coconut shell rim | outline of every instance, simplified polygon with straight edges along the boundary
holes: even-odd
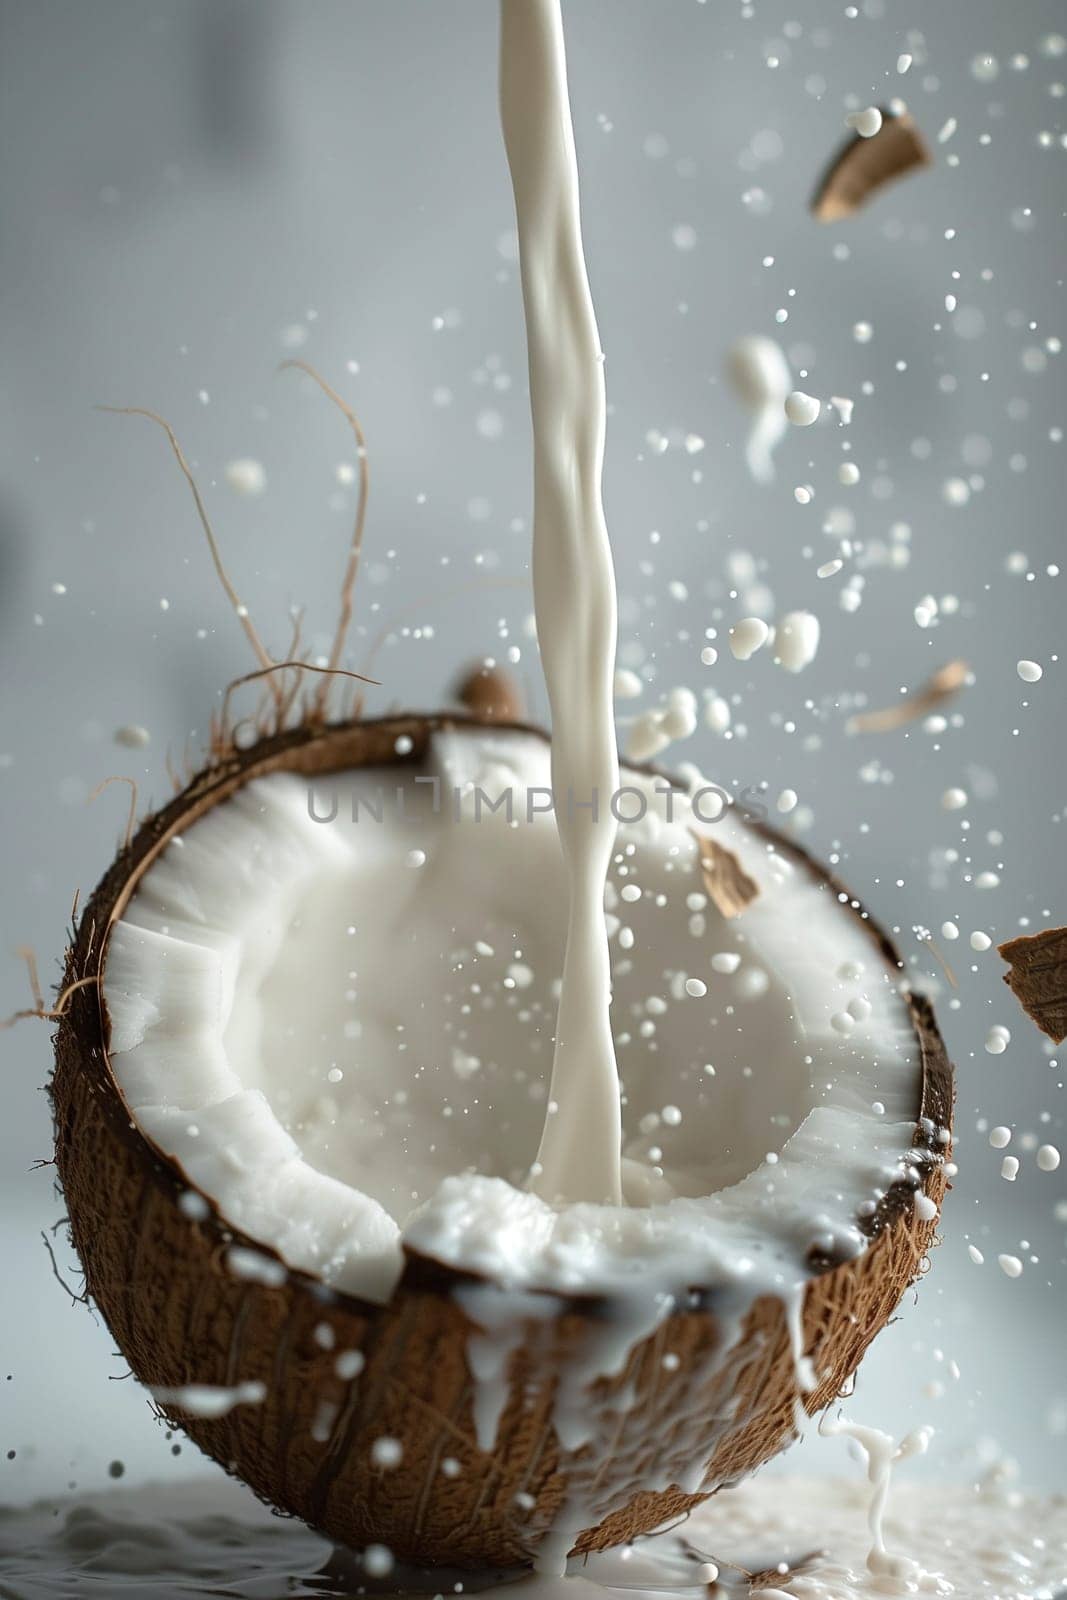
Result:
[[[109,1052],[109,1023],[103,985],[111,927],[120,919],[141,878],[171,840],[255,778],[281,770],[316,778],[366,765],[417,765],[433,735],[454,728],[476,729],[492,737],[517,733],[548,740],[546,729],[532,723],[491,719],[460,712],[394,712],[380,717],[301,726],[267,735],[204,766],[173,798],[143,819],[112,861],[85,904],[67,952],[63,987],[87,978],[96,979],[73,991],[54,1038],[72,1035],[81,1069],[92,1074],[113,1134],[134,1149],[145,1174],[177,1204],[182,1194],[192,1191],[206,1203],[210,1213],[199,1222],[220,1250],[245,1248],[283,1267],[287,1279],[328,1303],[373,1320],[408,1287],[448,1296],[459,1286],[493,1281],[484,1273],[455,1266],[403,1245],[404,1267],[387,1303],[367,1300],[352,1291],[331,1286],[310,1270],[289,1265],[275,1248],[243,1232],[225,1217],[213,1196],[188,1178],[178,1160],[162,1151],[137,1124],[112,1067]],[[951,1127],[955,1073],[928,999],[904,987],[900,991],[919,1050],[920,1089],[912,1148],[925,1154],[922,1186],[945,1152],[932,1130]],[[745,823],[837,897],[842,909],[855,917],[889,966],[904,970],[893,941],[839,879],[804,848],[761,819],[746,814]],[[889,1187],[872,1216],[854,1218],[870,1244],[912,1204],[917,1188],[903,1180]],[[413,738],[411,751],[353,761],[345,739],[374,731]],[[534,1286],[530,1290],[592,1317],[610,1314],[613,1295]],[[725,1285],[714,1282],[688,1286],[692,1309],[712,1310]],[[844,1264],[848,1257],[815,1253],[808,1257],[806,1284]],[[329,751],[338,746],[337,759],[309,763],[309,770],[286,760],[302,752]],[[623,762],[629,770],[678,784],[677,778],[656,764]],[[57,1114],[54,1073],[48,1089]]]

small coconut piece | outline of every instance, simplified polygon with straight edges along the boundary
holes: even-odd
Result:
[[[961,659],[956,659],[939,668],[925,683],[894,705],[878,710],[860,713],[850,718],[846,726],[849,733],[890,732],[929,714],[942,704],[953,697],[965,686],[970,676],[970,666]]]
[[[817,187],[811,203],[812,214],[821,222],[835,222],[851,216],[887,184],[920,167],[931,164],[932,158],[915,122],[908,113],[894,114],[889,108],[881,107],[882,123],[876,134],[864,137],[859,131],[843,145],[829,165]]]
[[[497,665],[489,666],[482,664],[471,669],[461,677],[456,689],[456,697],[471,715],[481,721],[517,722],[523,720],[524,708],[521,694],[513,677]]]
[[[1003,977],[1026,1013],[1042,1031],[1058,1045],[1067,1037],[1067,927],[1059,927],[1006,941],[998,946],[998,952],[1011,968]]]
[[[733,853],[709,836],[698,834],[697,838],[706,892],[722,915],[731,919],[739,915],[755,899],[759,892],[757,884],[744,870]]]

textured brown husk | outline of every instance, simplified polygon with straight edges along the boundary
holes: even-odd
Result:
[[[915,168],[931,164],[931,156],[919,130],[908,114],[897,115],[883,107],[881,129],[871,137],[855,135],[838,151],[820,180],[811,203],[812,214],[821,222],[834,222],[851,216],[885,185],[904,176]]]
[[[1058,1045],[1067,1037],[1067,928],[1058,927],[1030,935],[1019,936],[998,946],[998,952],[1011,968],[1003,977],[1026,1013],[1044,1033]]]
[[[694,1285],[691,1300],[632,1350],[623,1372],[596,1385],[598,1402],[633,1386],[610,1458],[596,1463],[561,1452],[552,1427],[554,1375],[612,1308],[589,1297],[564,1300],[555,1319],[536,1319],[511,1361],[509,1395],[491,1457],[476,1448],[466,1350],[471,1324],[452,1293],[470,1279],[435,1261],[409,1253],[401,1281],[387,1306],[370,1305],[294,1270],[277,1287],[234,1277],[225,1260],[233,1243],[274,1254],[229,1226],[210,1204],[204,1220],[190,1221],[177,1204],[189,1181],[134,1125],[107,1060],[108,1022],[97,984],[73,992],[57,1033],[53,1096],[57,1163],[88,1289],[139,1381],[154,1387],[263,1381],[268,1398],[210,1421],[166,1410],[206,1452],[266,1499],[349,1545],[383,1542],[402,1560],[499,1568],[526,1563],[578,1479],[597,1516],[575,1542],[579,1551],[601,1548],[649,1530],[767,1459],[793,1437],[794,1366],[781,1302],[762,1298],[749,1311],[739,1352],[724,1363],[709,1361],[730,1327],[715,1285]],[[141,827],[89,900],[69,953],[66,982],[102,975],[109,928],[166,842],[253,777],[282,769],[312,775],[377,763],[421,762],[433,731],[477,719],[403,716],[273,736],[216,764]],[[812,1260],[803,1318],[805,1347],[821,1378],[807,1406],[813,1412],[836,1396],[925,1263],[937,1223],[917,1218],[910,1187],[891,1190],[868,1225],[871,1247],[855,1261]],[[915,1138],[926,1193],[940,1205],[946,1184],[935,1131],[951,1122],[952,1071],[927,1002],[910,1001],[923,1066]],[[372,1465],[371,1444],[385,1434],[403,1441],[403,1464],[391,1473]],[[646,1487],[676,1480],[707,1460],[701,1495]],[[337,1354],[361,1350],[365,1369],[351,1382],[336,1376]],[[776,835],[777,846],[826,882],[826,873]],[[867,920],[863,925],[883,953],[896,960],[888,940]],[[448,1456],[460,1464],[456,1477],[440,1471]],[[315,1332],[324,1323],[332,1331],[331,1350]],[[395,755],[401,734],[412,740],[409,754]],[[669,1372],[662,1363],[668,1349],[681,1359]]]

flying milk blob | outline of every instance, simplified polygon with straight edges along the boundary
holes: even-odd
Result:
[[[794,1438],[798,1401],[816,1409],[837,1394],[923,1264],[944,1189],[952,1076],[928,1007],[905,991],[896,954],[855,902],[810,860],[694,774],[687,789],[618,762],[612,718],[616,595],[600,495],[605,413],[602,360],[582,254],[559,0],[503,0],[501,112],[515,192],[528,337],[535,462],[534,577],[539,636],[553,713],[552,740],[487,719],[409,717],[300,727],[224,753],[135,836],[89,902],[72,947],[53,1089],[59,1168],[88,1285],[137,1376],[196,1441],[268,1499],[352,1546],[425,1563],[563,1571],[568,1557],[644,1534],[750,1470]],[[818,646],[816,619],[794,612],[778,626],[775,659],[799,671]],[[695,727],[695,702],[674,690],[655,732]]]
[[[739,340],[730,350],[727,360],[727,374],[737,396],[752,418],[745,454],[749,471],[756,482],[767,483],[774,481],[773,453],[789,426],[784,404],[792,390],[792,376],[786,356],[778,344],[765,336],[751,336]]]

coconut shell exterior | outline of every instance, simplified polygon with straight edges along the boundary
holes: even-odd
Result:
[[[883,123],[874,136],[853,135],[835,155],[820,180],[811,202],[812,213],[821,223],[836,222],[852,216],[885,186],[932,162],[931,155],[915,122],[908,113],[895,113],[887,107],[881,107]]]
[[[233,1244],[272,1258],[272,1251],[231,1228],[210,1202],[201,1221],[178,1209],[190,1182],[134,1125],[109,1063],[109,1023],[98,983],[74,991],[58,1029],[52,1094],[58,1168],[88,1291],[139,1381],[154,1388],[263,1382],[267,1398],[211,1421],[164,1408],[202,1449],[266,1500],[348,1546],[387,1545],[399,1561],[489,1569],[525,1566],[575,1490],[593,1511],[574,1549],[597,1550],[652,1530],[770,1458],[794,1438],[795,1373],[782,1303],[767,1297],[750,1307],[741,1343],[724,1362],[713,1358],[734,1332],[714,1286],[693,1285],[691,1300],[632,1350],[622,1373],[594,1385],[596,1407],[630,1387],[630,1403],[619,1408],[608,1459],[561,1451],[552,1423],[558,1372],[612,1311],[596,1298],[560,1300],[555,1317],[532,1319],[508,1367],[509,1393],[491,1455],[476,1446],[467,1342],[474,1329],[453,1291],[476,1280],[412,1252],[388,1305],[369,1304],[294,1270],[276,1285],[236,1277],[226,1263]],[[145,822],[105,876],[82,915],[68,958],[66,983],[103,975],[109,932],[146,870],[171,838],[252,778],[282,769],[310,776],[367,765],[421,761],[434,730],[477,719],[403,716],[276,735],[218,762]],[[821,1379],[805,1404],[812,1413],[838,1396],[907,1288],[924,1270],[937,1222],[916,1216],[912,1188],[900,1186],[867,1223],[871,1246],[855,1261],[813,1260],[803,1310],[804,1345]],[[915,1139],[925,1191],[940,1208],[948,1149],[935,1132],[951,1124],[952,1071],[928,1003],[916,996],[909,1001],[922,1064]],[[389,1472],[372,1463],[372,1444],[384,1435],[403,1442],[403,1464]],[[361,1351],[365,1366],[353,1380],[336,1375],[338,1354]],[[824,879],[827,874],[777,835],[777,845]],[[884,955],[897,959],[886,939],[866,920],[863,925]],[[401,734],[413,741],[409,754],[395,754]],[[668,1350],[681,1358],[668,1372],[662,1362]]]

